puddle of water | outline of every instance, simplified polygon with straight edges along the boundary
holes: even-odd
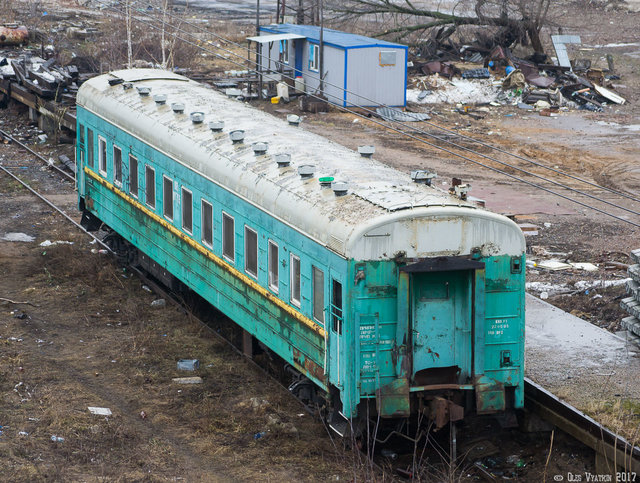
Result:
[[[35,237],[28,235],[24,233],[16,232],[11,232],[5,234],[2,238],[2,240],[12,242],[31,242],[35,240]]]

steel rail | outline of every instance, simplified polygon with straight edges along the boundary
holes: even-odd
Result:
[[[615,473],[620,468],[624,471],[640,474],[640,447],[636,446],[569,404],[563,401],[530,379],[525,378],[525,407],[531,410],[547,421],[553,424],[582,443],[594,450],[597,454],[605,458],[608,465],[607,471]],[[612,480],[616,481],[630,481],[628,480]]]
[[[101,240],[96,236],[86,230],[63,210],[57,206],[51,201],[31,187],[31,186],[9,171],[4,166],[0,165],[0,169],[32,193],[43,201],[49,206],[59,213],[66,219],[79,229],[84,232],[98,242],[102,246],[110,252],[113,253],[113,251]]]
[[[145,283],[153,288],[154,292],[165,297],[185,311],[189,317],[195,320],[208,329],[208,331],[219,339],[227,344],[237,353],[243,356],[262,372],[270,377],[282,387],[311,414],[314,414],[313,409],[306,405],[288,390],[286,386],[275,378],[254,360],[246,355],[228,339],[218,333],[201,319],[184,303],[176,296],[151,279],[142,271],[136,267],[128,264],[128,268],[132,271]],[[71,223],[78,229],[95,240],[111,254],[116,256],[116,252],[94,234],[88,231],[68,215],[51,201],[31,187],[30,185],[16,176],[0,164],[0,170],[4,172],[49,206],[65,217],[65,219]]]
[[[75,183],[75,177],[66,172],[60,168],[52,164],[46,159],[41,155],[30,148],[25,144],[21,142],[2,129],[0,129],[0,136],[1,136],[15,143],[35,156],[41,160],[45,165],[54,169],[67,178]]]

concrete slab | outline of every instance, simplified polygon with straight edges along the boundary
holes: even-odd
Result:
[[[594,400],[606,400],[619,397],[630,398],[640,398],[640,362],[638,346],[590,323],[561,310],[531,295],[526,296],[525,374],[539,384],[583,410]]]

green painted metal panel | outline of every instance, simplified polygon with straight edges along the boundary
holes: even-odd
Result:
[[[463,374],[468,374],[472,371],[470,366],[471,342],[470,338],[471,330],[470,280],[468,271],[454,271],[452,272],[420,273],[412,274],[413,308],[413,373],[429,368],[438,368],[458,366]]]

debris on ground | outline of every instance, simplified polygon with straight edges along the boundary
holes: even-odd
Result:
[[[614,91],[613,81],[620,78],[613,74],[613,66],[611,61],[608,69],[593,68],[590,61],[579,59],[569,60],[565,44],[580,43],[580,36],[551,36],[557,40],[554,42],[560,65],[549,63],[546,56],[542,59],[522,59],[514,55],[510,49],[498,46],[487,52],[473,51],[468,45],[461,48],[461,59],[448,61],[436,60],[425,62],[414,62],[413,71],[417,74],[410,81],[407,91],[407,102],[416,104],[459,103],[478,105],[515,105],[521,108],[541,111],[541,115],[554,116],[554,109],[562,108],[600,111],[608,104],[623,105],[627,100]],[[474,67],[481,62],[482,67]]]
[[[180,359],[177,363],[177,368],[178,370],[187,371],[193,371],[197,370],[200,366],[199,360],[195,359]]]
[[[172,381],[173,382],[177,384],[202,384],[203,382],[202,378],[200,377],[195,376],[193,377],[187,377],[173,378]]]
[[[112,416],[112,412],[109,408],[103,407],[88,407],[89,412],[94,415],[107,416]]]

